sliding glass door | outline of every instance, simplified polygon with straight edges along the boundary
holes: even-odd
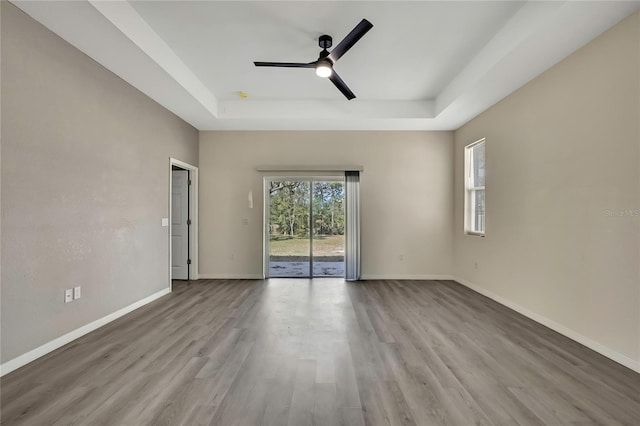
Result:
[[[313,276],[320,277],[344,276],[345,221],[344,210],[344,181],[312,181],[313,198],[312,211],[312,246]]]
[[[309,228],[310,220],[310,195],[311,181],[276,180],[268,182],[268,237],[267,241],[268,259],[268,277],[310,277],[311,265],[311,245]]]
[[[344,179],[271,179],[266,181],[265,194],[266,222],[265,249],[265,276],[270,277],[344,277],[344,228],[345,224],[344,209]]]

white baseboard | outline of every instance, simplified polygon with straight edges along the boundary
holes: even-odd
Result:
[[[455,278],[450,275],[367,275],[365,274],[361,276],[361,280],[452,280]]]
[[[640,373],[640,361],[631,358],[605,346],[565,326],[534,312],[500,296],[490,291],[473,284],[466,280],[458,277],[453,277],[453,280],[476,292],[481,294],[523,315],[530,319],[547,327],[577,342],[630,369]]]
[[[0,365],[0,376],[3,376],[77,339],[151,302],[171,292],[171,288],[166,288],[119,310],[85,325],[15,358]]]
[[[227,279],[248,280],[259,280],[264,279],[263,274],[203,274],[199,274],[199,279]]]

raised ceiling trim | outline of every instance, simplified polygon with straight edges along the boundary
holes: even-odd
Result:
[[[291,100],[242,100],[232,101],[220,101],[219,119],[239,119],[284,118],[299,119],[303,118],[344,119],[344,117],[370,119],[420,119],[433,118],[434,103],[430,101],[373,101],[361,100],[349,102],[342,100],[317,100],[313,101]]]
[[[208,110],[216,118],[218,114],[218,100],[191,70],[174,52],[167,44],[136,11],[127,1],[103,1],[89,0],[89,3],[162,68],[196,100]]]
[[[350,102],[330,99],[253,99],[241,100],[229,97],[237,88],[225,88],[219,93],[199,79],[193,70],[172,49],[135,8],[128,1],[10,1],[51,30],[160,104],[200,130],[455,130],[522,86],[600,34],[640,8],[640,1],[548,2],[527,2],[510,18],[502,22],[492,38],[480,48],[474,58],[456,67],[448,84],[432,98],[418,101],[369,98],[360,98]]]

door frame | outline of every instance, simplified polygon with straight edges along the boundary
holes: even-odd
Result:
[[[198,263],[198,167],[192,165],[174,158],[170,157],[168,168],[169,172],[168,187],[169,200],[168,207],[168,236],[167,240],[168,248],[168,286],[172,291],[172,249],[171,245],[172,225],[172,167],[176,166],[189,171],[191,183],[188,188],[189,200],[189,213],[191,221],[191,226],[189,226],[189,256],[192,260],[189,266],[189,276],[190,280],[199,280]]]
[[[313,222],[313,182],[331,181],[336,182],[340,181],[345,182],[345,175],[289,175],[265,176],[263,178],[263,279],[269,279],[269,271],[270,255],[269,250],[270,232],[269,228],[270,220],[270,202],[269,183],[273,181],[301,181],[310,183],[310,204],[309,208],[310,222],[310,249],[309,272],[309,276],[299,278],[314,278],[313,271],[313,230],[311,225]]]

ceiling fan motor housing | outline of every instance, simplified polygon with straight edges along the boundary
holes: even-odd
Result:
[[[319,47],[326,50],[332,46],[332,37],[328,35],[321,35],[319,38]]]

